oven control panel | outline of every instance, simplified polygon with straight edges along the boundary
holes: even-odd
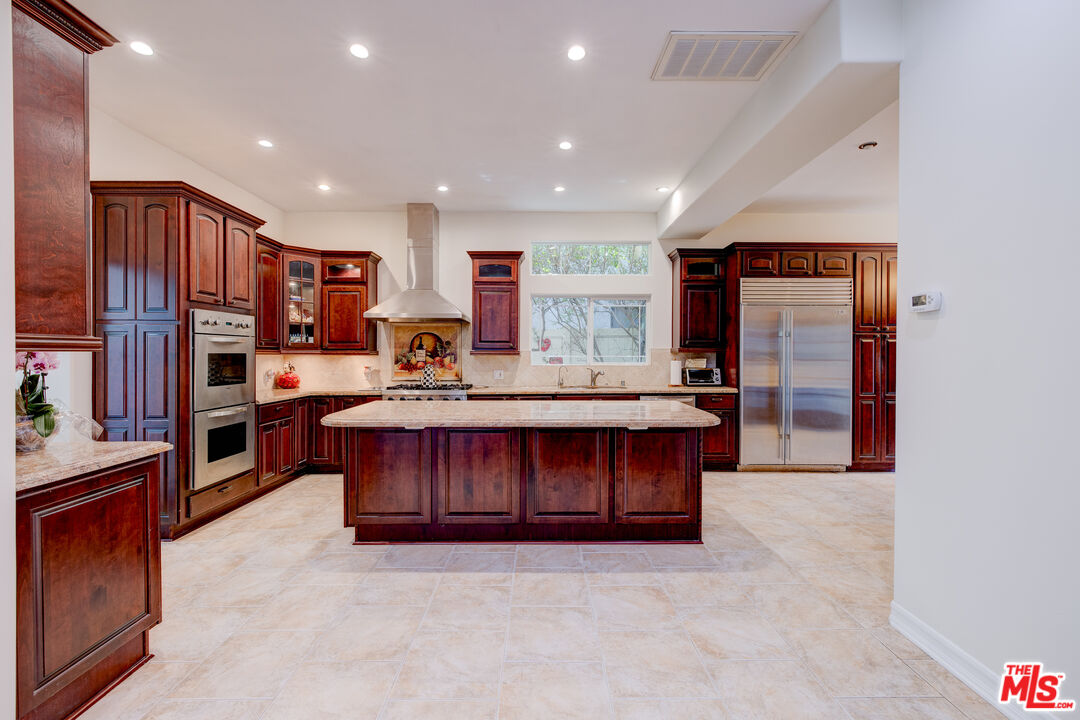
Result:
[[[197,334],[234,335],[243,336],[254,336],[254,316],[251,315],[194,309],[191,311],[192,331]]]

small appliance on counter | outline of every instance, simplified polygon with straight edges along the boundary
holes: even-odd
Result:
[[[699,368],[687,367],[683,369],[683,384],[687,386],[719,386],[723,385],[723,375],[720,368],[713,368],[703,367]]]

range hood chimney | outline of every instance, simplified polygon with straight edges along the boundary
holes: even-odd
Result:
[[[468,321],[463,312],[437,292],[437,279],[439,227],[439,212],[433,203],[408,203],[407,208],[407,276],[406,289],[388,298],[363,314],[366,319],[392,322],[447,321]]]

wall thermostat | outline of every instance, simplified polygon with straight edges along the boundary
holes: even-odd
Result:
[[[936,311],[940,310],[942,301],[942,295],[940,291],[935,291],[912,295],[910,302],[910,311],[918,313]]]

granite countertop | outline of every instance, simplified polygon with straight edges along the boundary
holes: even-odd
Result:
[[[318,396],[381,396],[382,388],[312,388],[302,387],[294,389],[268,388],[258,388],[256,392],[256,404],[266,404],[294,399]]]
[[[649,395],[672,394],[676,395],[695,394],[731,394],[739,392],[737,388],[725,386],[616,386],[602,385],[597,387],[574,386],[570,387],[546,386],[475,386],[468,391],[468,395],[489,395],[493,394],[524,395],[593,395],[614,394]]]
[[[417,401],[409,402],[381,401],[371,402],[325,416],[321,422],[326,426],[366,428],[394,427],[415,429],[429,427],[626,427],[632,429],[667,427],[705,427],[719,424],[719,419],[714,415],[675,401],[550,401],[514,400],[497,403],[478,403],[435,401]]]
[[[162,442],[98,442],[87,440],[50,444],[40,451],[29,453],[17,453],[15,464],[15,487],[17,493],[55,482],[149,457],[171,450],[173,445]]]
[[[625,387],[605,385],[593,388],[588,387],[526,386],[475,386],[468,391],[468,395],[594,395],[616,394],[649,395],[672,394],[678,395],[693,394],[737,394],[738,388],[723,386],[656,386],[652,387],[636,386]],[[256,404],[266,404],[300,398],[319,396],[380,396],[383,388],[309,388],[303,387],[295,389],[259,388],[256,394]]]

